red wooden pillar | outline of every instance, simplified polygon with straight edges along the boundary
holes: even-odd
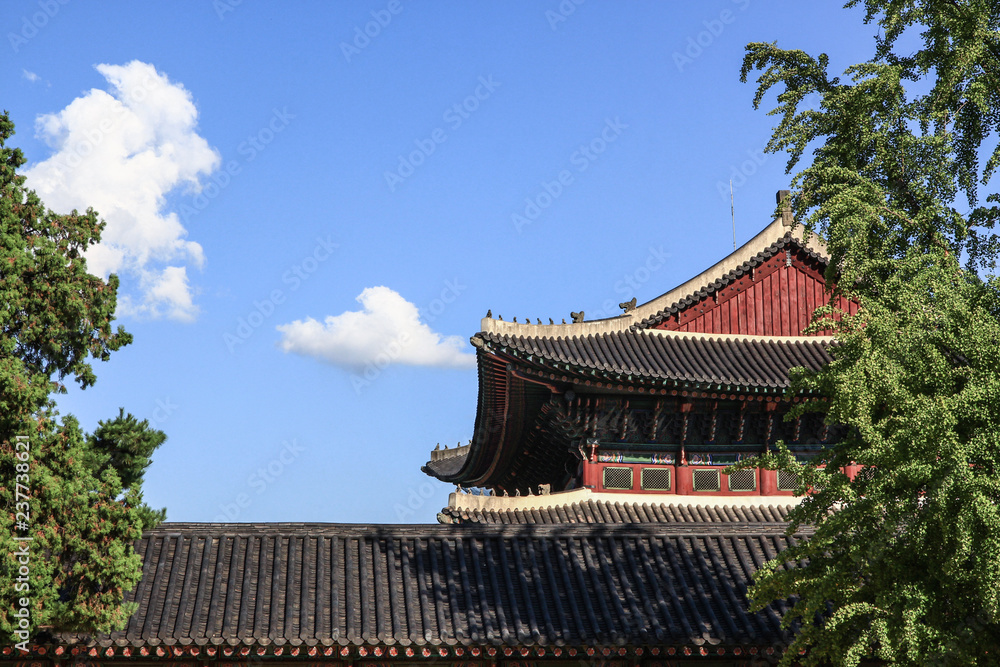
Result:
[[[777,485],[777,471],[765,470],[761,469],[761,495],[777,495],[778,490]],[[770,442],[776,418],[776,410],[778,403],[768,401],[765,405],[765,411],[768,416],[768,424],[767,433],[765,437],[765,451],[769,451]]]
[[[600,466],[590,461],[584,461],[583,466],[582,485],[596,490],[602,490],[599,484],[600,480]]]
[[[688,426],[688,420],[692,407],[691,401],[686,401],[681,404],[681,412],[683,416],[683,423],[680,444],[680,459],[676,468],[677,484],[677,494],[682,495],[689,495],[693,493],[693,484],[692,473],[686,458],[685,444]]]
[[[760,469],[760,493],[765,496],[776,495],[778,491],[777,486],[777,471]]]
[[[676,466],[676,493],[680,495],[689,495],[693,493],[693,487],[692,468],[685,464]]]

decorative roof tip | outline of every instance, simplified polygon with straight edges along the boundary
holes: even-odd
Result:
[[[791,207],[790,194],[790,190],[778,190],[776,194],[776,203],[780,208],[780,217],[783,226],[790,227],[794,225],[794,220]]]

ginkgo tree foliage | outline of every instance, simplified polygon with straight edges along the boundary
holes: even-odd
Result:
[[[993,0],[851,0],[845,7],[861,6],[875,35],[871,59],[831,75],[828,58],[761,42],[747,45],[741,79],[757,73],[756,107],[774,100],[772,114],[780,118],[766,150],[788,153],[795,219],[825,242],[831,259],[826,276],[831,298],[848,297],[860,305],[854,317],[828,306],[814,314],[814,331],[834,330],[833,362],[818,372],[793,372],[793,396],[808,390],[824,399],[799,404],[796,411],[820,410],[829,422],[847,426],[844,439],[804,466],[782,447],[757,463],[800,474],[802,504],[790,513],[791,529],[805,535],[759,572],[749,595],[758,609],[777,600],[789,600],[783,621],[794,634],[782,663],[854,665],[870,658],[905,665],[1000,664],[1000,285],[994,273],[998,242],[992,230],[1000,214],[995,175],[1000,159],[1000,4]],[[842,470],[851,463],[863,466],[852,480]]]
[[[101,422],[93,434],[85,435],[74,417],[59,417],[53,399],[70,379],[86,389],[97,380],[90,360],[104,360],[133,339],[121,328],[113,329],[118,279],[112,275],[106,280],[88,273],[84,252],[99,241],[103,223],[94,211],[58,215],[47,209],[16,171],[26,162],[20,150],[6,146],[15,128],[6,113],[0,115],[0,509],[0,641],[25,649],[44,632],[104,632],[124,626],[134,607],[124,599],[140,580],[141,562],[132,545],[142,532],[164,518],[164,510],[154,511],[142,502],[141,481],[153,451],[165,440],[164,434],[123,411],[117,417]]]

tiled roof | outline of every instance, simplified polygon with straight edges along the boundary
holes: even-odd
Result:
[[[434,460],[428,461],[422,469],[429,474],[438,477],[444,477],[456,474],[462,469],[466,462],[469,452],[467,451],[455,456],[444,459]]]
[[[125,630],[97,639],[104,647],[181,646],[433,646],[437,656],[445,647],[464,646],[723,645],[771,645],[784,639],[776,612],[769,609],[756,614],[747,613],[746,588],[755,570],[789,543],[780,526],[738,521],[720,523],[527,526],[372,526],[313,524],[165,524],[145,534],[137,547],[144,561],[143,579],[133,597],[140,607]]]
[[[803,337],[785,338],[696,334],[656,330],[642,330],[563,338],[514,336],[485,332],[476,335],[491,350],[501,351],[566,370],[591,369],[617,375],[744,387],[785,388],[789,384],[788,370],[800,366],[816,371],[832,359],[827,351],[831,339],[819,337]]]
[[[670,523],[675,524],[698,523],[785,523],[789,506],[710,506],[679,504],[652,501],[647,503],[631,502],[620,503],[601,500],[588,500],[565,505],[556,505],[518,509],[476,509],[445,507],[439,514],[439,520],[450,523],[508,524],[585,524],[608,523]],[[548,497],[540,495],[539,502]]]

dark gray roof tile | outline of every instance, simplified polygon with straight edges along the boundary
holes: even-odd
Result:
[[[125,630],[95,638],[101,646],[283,645],[584,646],[606,643],[628,645],[712,643],[734,646],[748,641],[767,646],[785,639],[773,612],[747,613],[746,591],[749,579],[764,560],[788,543],[782,523],[724,521],[684,523],[675,508],[656,507],[669,520],[651,523],[653,508],[623,504],[614,510],[622,525],[568,523],[546,509],[520,514],[518,521],[533,519],[538,525],[366,526],[320,524],[167,524],[146,533],[136,546],[144,561],[144,578],[130,598],[140,606]],[[591,520],[608,506],[568,507],[566,513]],[[467,520],[484,521],[498,518],[488,513],[467,516]],[[764,516],[781,520],[783,512],[766,507]]]
[[[780,389],[789,386],[788,370],[800,366],[816,371],[831,360],[828,350],[830,339],[821,337],[771,338],[686,334],[671,332],[627,331],[558,339],[518,336],[485,332],[477,334],[491,350],[520,358],[532,357],[530,362],[545,365],[560,364],[559,370],[565,372],[563,365],[575,366],[578,373],[593,369],[617,376],[630,375],[648,378],[743,387]]]

